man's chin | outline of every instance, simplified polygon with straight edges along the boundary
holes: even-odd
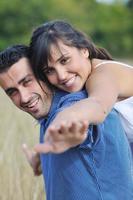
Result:
[[[36,114],[30,113],[29,113],[34,119],[38,120],[43,117],[41,117],[41,116]]]
[[[45,117],[44,115],[39,114],[29,113],[34,119],[39,120]]]
[[[47,115],[43,114],[43,112],[39,112],[39,110],[37,110],[33,112],[31,112],[27,110],[21,109],[23,111],[27,113],[33,117],[34,119],[39,120],[45,117]]]
[[[29,112],[22,110],[25,112],[34,118],[34,119],[38,120],[42,117],[40,115],[36,113]]]

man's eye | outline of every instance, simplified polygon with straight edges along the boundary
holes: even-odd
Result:
[[[12,97],[16,95],[17,94],[17,90],[11,90],[7,92],[7,95],[10,97]]]
[[[29,79],[24,81],[24,85],[27,85],[31,83],[32,81],[33,80]]]

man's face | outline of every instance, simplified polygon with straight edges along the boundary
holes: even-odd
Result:
[[[1,87],[5,90],[6,94],[10,97],[14,104],[20,109],[32,115],[35,119],[39,119],[47,115],[49,111],[51,105],[52,95],[50,90],[45,83],[41,82],[40,81],[41,86],[40,86],[35,77],[33,73],[27,58],[21,58],[19,61],[14,64],[5,72],[0,73],[0,83]]]

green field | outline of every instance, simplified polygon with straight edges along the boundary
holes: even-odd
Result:
[[[0,88],[0,200],[44,200],[44,186],[42,177],[35,177],[26,159],[23,154],[21,147],[22,143],[28,143],[31,147],[38,142],[39,134],[39,127],[34,119],[28,115],[17,109],[15,107],[5,94]]]

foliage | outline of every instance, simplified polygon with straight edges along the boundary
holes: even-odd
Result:
[[[7,0],[0,0],[0,22],[1,26],[0,33],[0,50],[12,44],[21,43],[28,44],[32,32],[35,27],[49,20],[54,19],[63,19],[68,21],[78,28],[84,31],[91,36],[94,41],[97,44],[106,48],[115,56],[131,56],[133,49],[133,44],[132,39],[133,31],[132,16],[133,18],[132,9],[132,0],[130,0],[126,5],[119,2],[121,1],[115,1],[118,3],[111,4],[99,3],[94,0],[89,1],[87,0],[79,1],[81,0],[40,0],[36,1],[36,0],[23,1],[19,0],[13,0],[10,2]]]

